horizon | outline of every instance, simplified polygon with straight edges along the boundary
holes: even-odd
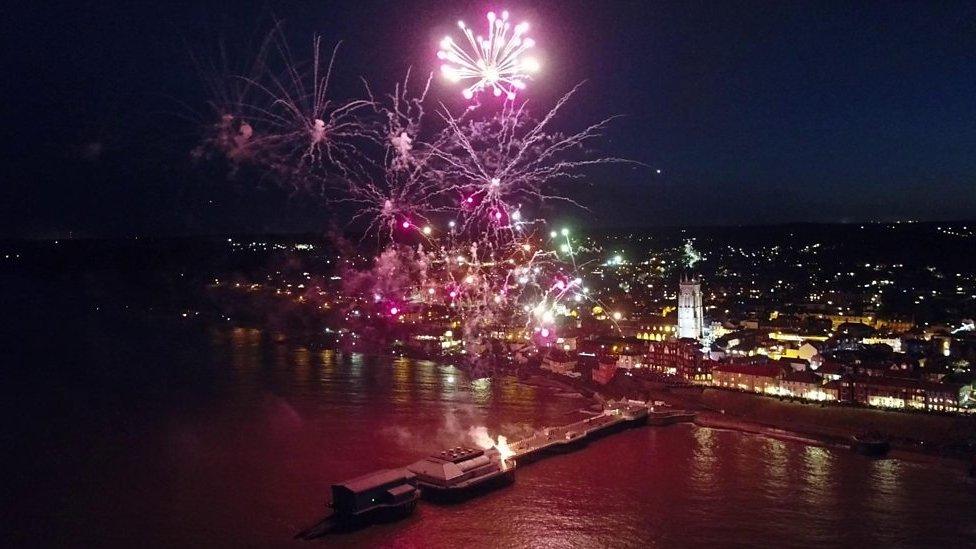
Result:
[[[583,234],[618,233],[648,231],[734,229],[784,228],[798,226],[818,226],[829,227],[879,225],[909,225],[924,226],[944,224],[949,225],[976,225],[976,218],[970,219],[936,220],[862,221],[828,222],[804,221],[792,221],[773,223],[706,225],[667,225],[624,227],[603,226],[599,227],[591,227],[576,225],[569,223],[552,223],[551,226],[571,226]],[[329,236],[330,230],[317,231],[307,230],[305,231],[205,233],[120,235],[73,235],[34,237],[0,237],[0,242],[36,242],[67,241],[106,241],[185,239],[217,239],[241,237],[304,237],[313,236],[319,238]],[[362,231],[341,231],[344,237],[363,235]]]
[[[534,108],[547,106],[578,82],[587,81],[566,111],[564,125],[576,128],[615,114],[623,115],[608,128],[600,151],[643,163],[645,167],[602,167],[564,192],[590,210],[559,208],[538,212],[597,226],[749,225],[758,222],[865,222],[870,219],[937,221],[976,218],[976,128],[967,122],[976,116],[976,71],[971,71],[976,8],[968,3],[841,6],[831,3],[788,5],[760,2],[721,5],[623,4],[593,11],[585,2],[548,3],[531,0],[510,5],[514,17],[531,20],[542,47],[544,76],[533,81],[526,96]],[[7,104],[19,105],[10,125],[17,136],[5,149],[10,180],[1,201],[0,236],[177,234],[317,231],[329,223],[329,208],[319,196],[276,188],[258,177],[233,178],[189,160],[200,126],[182,119],[205,108],[207,96],[190,56],[208,57],[223,42],[231,59],[248,59],[248,44],[269,29],[275,17],[283,21],[285,37],[297,56],[307,56],[312,34],[321,34],[326,48],[341,41],[334,82],[337,97],[358,97],[363,76],[382,94],[410,67],[420,74],[436,70],[436,41],[457,17],[477,18],[479,3],[417,0],[390,12],[382,2],[309,6],[284,2],[255,7],[102,4],[89,10],[31,8],[10,18],[21,23],[5,37],[19,54],[11,72],[21,74],[4,92]],[[430,86],[435,98],[455,107],[456,94],[437,76]]]

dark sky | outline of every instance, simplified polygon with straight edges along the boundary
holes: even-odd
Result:
[[[558,213],[598,226],[753,224],[795,221],[930,220],[976,219],[976,3],[928,2],[732,2],[521,2],[505,4],[517,19],[530,19],[544,68],[528,95],[541,109],[580,80],[589,80],[567,115],[568,123],[584,124],[614,113],[626,115],[610,132],[604,149],[664,170],[605,169],[570,194],[591,205],[592,213]],[[408,66],[433,71],[437,42],[458,18],[477,22],[489,6],[483,2],[358,0],[347,2],[217,2],[189,7],[178,2],[100,1],[8,7],[3,22],[4,181],[0,186],[0,237],[161,235],[323,229],[328,213],[314,199],[208,175],[189,162],[195,127],[180,116],[201,105],[204,95],[188,51],[211,52],[222,39],[235,55],[270,28],[273,15],[285,21],[287,38],[298,53],[305,52],[315,31],[329,43],[342,39],[335,92],[352,96],[360,74],[380,88],[395,81]],[[435,79],[439,96],[451,100],[457,93]]]

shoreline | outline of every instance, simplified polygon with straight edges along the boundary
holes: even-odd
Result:
[[[731,430],[787,441],[841,450],[849,450],[851,437],[871,426],[879,418],[910,431],[922,427],[925,436],[891,432],[891,449],[887,457],[918,462],[950,464],[964,469],[976,463],[976,452],[946,448],[923,426],[913,425],[923,423],[969,423],[970,432],[976,433],[976,417],[910,416],[895,414],[889,411],[857,408],[824,409],[809,403],[783,403],[765,396],[703,388],[701,392],[678,394],[635,378],[619,376],[605,386],[583,378],[575,379],[530,367],[518,374],[504,367],[495,372],[514,377],[522,384],[548,390],[554,397],[569,400],[579,398],[584,408],[600,404],[608,398],[636,397],[662,401],[673,407],[696,412],[695,426]],[[373,348],[350,349],[309,338],[290,337],[285,341],[275,341],[309,347],[327,348],[337,352],[389,357],[405,356],[415,360],[429,360],[466,371],[463,366],[449,356],[419,356],[415,353],[392,353]],[[843,421],[828,416],[838,414],[851,415]],[[808,415],[812,418],[784,417],[791,415]],[[704,402],[708,396],[720,402]],[[569,393],[576,393],[580,397],[571,397]],[[767,421],[774,417],[780,421]]]
[[[715,412],[704,410],[696,410],[697,415],[693,423],[697,426],[719,430],[725,430],[765,437],[787,442],[793,442],[836,450],[853,452],[848,438],[816,433],[785,429],[775,426],[733,418],[725,418]],[[915,448],[909,448],[892,444],[891,450],[880,459],[889,458],[918,463],[939,464],[966,473],[971,464],[967,457],[962,455],[942,455]]]
[[[901,428],[900,436],[891,436],[891,449],[885,457],[920,463],[938,463],[965,472],[974,464],[974,453],[940,447],[935,429],[929,431],[930,425],[939,423],[957,427],[963,423],[976,430],[975,418],[935,416],[905,416],[882,410],[853,408],[828,410],[804,403],[785,403],[759,395],[711,390],[710,394],[677,394],[665,389],[653,388],[633,378],[617,378],[606,386],[597,386],[591,382],[571,379],[550,379],[556,375],[537,371],[538,376],[563,385],[568,385],[594,403],[606,398],[619,398],[643,394],[649,399],[663,401],[669,406],[696,412],[694,424],[700,427],[733,431],[838,450],[851,451],[851,438],[880,418]],[[907,433],[921,429],[929,436],[907,440]],[[715,407],[717,403],[736,405],[741,413]],[[720,401],[716,403],[704,402],[711,399]],[[801,415],[812,416],[807,418],[791,417]],[[775,417],[780,421],[767,421]],[[842,414],[843,418],[833,417]]]
[[[927,428],[926,423],[952,424],[956,421],[965,422],[971,418],[946,418],[942,416],[904,416],[881,410],[859,409],[837,409],[832,413],[818,407],[803,403],[781,403],[761,395],[735,394],[728,400],[743,401],[759,410],[745,413],[737,413],[711,407],[700,401],[707,395],[692,400],[686,396],[652,391],[653,398],[697,412],[695,424],[704,427],[732,430],[787,441],[797,442],[839,450],[850,450],[852,437],[875,425],[878,417],[901,428],[898,436],[889,432],[891,449],[887,457],[917,462],[940,463],[965,470],[973,465],[974,453],[962,450],[948,449],[941,445],[934,430],[927,437],[909,438],[905,433]],[[820,416],[806,422],[795,416],[802,414]],[[719,393],[716,398],[722,399],[728,395]],[[843,420],[833,416],[843,414]]]
[[[697,426],[720,430],[727,430],[758,435],[780,440],[837,449],[850,449],[847,441],[838,437],[820,436],[814,434],[788,430],[753,422],[748,422],[732,418],[725,418],[712,412],[696,410],[696,416],[693,423]]]

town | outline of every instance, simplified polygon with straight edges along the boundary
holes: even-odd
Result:
[[[599,389],[624,376],[668,386],[706,387],[812,403],[965,414],[976,411],[974,388],[976,353],[976,273],[969,263],[976,240],[975,228],[964,223],[881,223],[861,225],[823,225],[746,228],[650,230],[639,233],[557,233],[545,245],[562,254],[571,247],[585,298],[568,299],[541,313],[549,324],[496,326],[487,339],[494,362],[512,370],[540,370]],[[368,264],[370,255],[344,256],[328,238],[276,236],[106,242],[77,240],[8,243],[0,256],[6,264],[69,271],[98,256],[127,265],[131,284],[117,284],[93,305],[99,309],[144,310],[183,321],[204,320],[227,326],[260,326],[278,340],[295,339],[355,352],[408,355],[460,363],[468,351],[462,343],[462,326],[450,307],[435,299],[404,300],[394,313],[376,303],[375,296],[350,287],[349,263]],[[146,295],[146,287],[157,288],[156,296]]]
[[[973,363],[976,358],[976,277],[964,257],[976,239],[972,228],[964,224],[879,223],[848,226],[788,226],[763,229],[744,238],[727,228],[725,239],[708,230],[679,230],[640,234],[588,234],[577,237],[568,230],[553,231],[547,246],[580,265],[582,291],[576,297],[540,312],[549,324],[494,326],[485,345],[495,361],[515,369],[535,368],[599,387],[622,375],[672,386],[700,386],[801,401],[944,413],[976,413]],[[352,351],[396,353],[449,360],[471,352],[462,343],[460,322],[449,307],[435,299],[405,299],[393,310],[378,305],[378,296],[352,293],[340,267],[345,259],[322,243],[231,239],[224,243],[237,255],[277,253],[290,259],[282,267],[252,280],[237,274],[214,278],[209,285],[212,293],[268,298],[283,335],[299,324],[322,340]],[[240,320],[248,307],[223,299],[224,312]],[[280,309],[283,302],[294,308],[290,323]],[[926,246],[928,240],[940,240],[940,246]]]

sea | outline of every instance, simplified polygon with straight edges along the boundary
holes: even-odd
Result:
[[[57,316],[55,299],[43,296],[18,296],[9,319],[4,354],[4,443],[9,460],[5,469],[4,546],[117,547],[476,547],[881,547],[972,547],[976,538],[976,486],[961,469],[928,460],[870,459],[845,451],[690,425],[637,428],[597,440],[582,449],[518,468],[516,483],[459,504],[421,504],[410,518],[307,542],[294,537],[325,515],[331,484],[381,468],[402,466],[442,448],[471,443],[470,431],[478,426],[513,439],[542,426],[563,423],[588,402],[510,378],[472,379],[455,367],[431,361],[340,352],[273,337],[260,329],[178,317],[158,318],[74,307]]]

